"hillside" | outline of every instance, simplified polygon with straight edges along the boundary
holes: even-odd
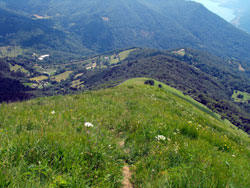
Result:
[[[76,95],[58,96],[32,100],[20,103],[0,104],[0,138],[1,142],[0,151],[0,187],[114,187],[120,187],[126,183],[132,183],[134,187],[239,187],[246,188],[250,183],[249,177],[250,169],[250,150],[249,139],[246,134],[238,130],[227,121],[220,120],[219,116],[213,113],[203,106],[180,92],[161,83],[155,81],[154,86],[144,84],[145,79],[141,78],[127,81],[118,87]]]
[[[233,124],[250,133],[250,102],[248,97],[250,94],[250,70],[244,63],[215,56],[208,53],[191,49],[178,49],[170,51],[162,51],[149,49],[131,48],[130,49],[118,50],[103,54],[86,58],[81,60],[58,64],[48,64],[40,63],[34,65],[27,60],[9,59],[5,60],[9,67],[8,78],[12,78],[21,81],[21,85],[26,88],[24,93],[34,97],[53,95],[76,93],[82,91],[93,90],[115,86],[128,79],[138,77],[151,77],[180,90],[208,107],[212,110],[218,113],[224,118],[229,119]],[[10,94],[8,84],[3,84],[0,101],[13,101],[23,99],[23,94],[15,93],[12,98]],[[244,68],[244,71],[239,67]]]
[[[2,59],[0,59],[0,103],[2,102],[22,100],[28,99],[34,96],[26,91],[31,90],[31,88],[25,86],[23,83],[28,80],[25,76],[26,75],[25,73],[20,71],[18,65],[12,66],[6,61]],[[24,67],[23,70],[25,70]]]
[[[101,53],[122,48],[128,48],[133,46],[142,47],[147,47],[161,49],[184,48],[190,47],[210,52],[216,55],[233,58],[249,62],[250,58],[249,54],[250,48],[250,35],[238,29],[211,12],[201,5],[194,2],[182,0],[104,0],[81,1],[75,0],[54,0],[50,1],[36,0],[21,0],[17,2],[10,0],[1,0],[0,5],[4,10],[9,11],[14,14],[23,15],[25,19],[30,18],[29,27],[33,27],[26,36],[18,31],[11,33],[9,30],[8,33],[15,37],[17,41],[10,37],[2,36],[2,39],[7,40],[22,47],[26,45],[34,47],[47,53],[51,51],[64,52],[64,57],[82,54],[84,56],[90,53]],[[27,21],[19,21],[23,24],[18,28],[22,30],[27,27]],[[51,56],[55,59],[59,58],[63,61],[59,53],[52,53]],[[35,36],[22,41],[22,37]],[[42,24],[43,28],[37,26],[36,24]],[[31,45],[31,41],[36,43]],[[10,45],[2,43],[5,46]],[[8,24],[4,27],[8,28]]]
[[[1,15],[0,24],[0,58],[9,57],[16,57],[21,56],[26,57],[35,62],[35,56],[39,56],[45,54],[51,54],[50,62],[62,60],[67,61],[73,58],[76,58],[80,56],[87,55],[93,53],[85,47],[75,38],[70,34],[67,33],[62,30],[55,28],[54,22],[48,19],[36,20],[21,14],[11,11],[0,8],[0,17]]]
[[[90,72],[82,71],[83,75],[77,78],[82,82],[84,82],[84,89],[93,89],[114,86],[130,78],[141,77],[151,77],[178,89],[217,112],[228,119],[236,125],[248,132],[250,131],[249,104],[247,100],[243,103],[235,103],[232,96],[235,91],[240,91],[250,93],[250,88],[249,71],[240,71],[238,68],[239,64],[238,62],[230,61],[205,53],[199,51],[188,49],[184,49],[168,52],[170,51],[161,51],[146,49],[136,49],[128,58],[114,66],[107,69],[96,69]]]

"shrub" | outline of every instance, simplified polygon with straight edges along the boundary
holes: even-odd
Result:
[[[153,86],[154,84],[154,80],[147,80],[143,83],[145,84]]]
[[[239,94],[238,93],[237,98],[242,99],[245,97],[241,94]]]

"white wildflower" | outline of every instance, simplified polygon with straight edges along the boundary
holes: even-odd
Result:
[[[201,128],[202,127],[200,124],[197,126]]]
[[[55,111],[52,111],[51,114],[54,115],[55,113]]]
[[[235,157],[237,156],[233,154],[232,157],[236,158]]]
[[[85,122],[84,125],[86,127],[93,127],[93,124],[89,122]]]
[[[174,148],[175,153],[178,153],[179,149],[179,146],[177,142],[175,142],[175,150]]]
[[[166,137],[162,135],[158,135],[157,137],[156,135],[156,138],[159,142],[161,140],[165,140],[166,138]]]

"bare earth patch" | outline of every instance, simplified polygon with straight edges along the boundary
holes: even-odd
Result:
[[[133,186],[130,181],[132,173],[131,172],[129,166],[125,165],[123,168],[123,174],[124,178],[122,184],[123,184],[123,188],[133,188]]]
[[[243,65],[239,64],[239,70],[241,71],[245,71],[245,69],[241,66]]]

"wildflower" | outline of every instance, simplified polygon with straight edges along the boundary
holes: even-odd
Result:
[[[192,122],[193,121],[189,121],[188,124],[191,124]]]
[[[86,127],[93,127],[93,124],[89,122],[85,122],[84,125]]]
[[[55,113],[55,111],[52,111],[51,114],[54,115]]]
[[[178,153],[179,147],[178,143],[176,141],[175,143],[175,150],[174,148],[175,153]]]
[[[172,134],[176,135],[178,133],[175,132]]]
[[[236,158],[235,157],[237,156],[233,154],[232,157]]]
[[[201,128],[202,127],[200,124],[197,126]]]
[[[161,140],[165,140],[166,138],[166,137],[162,135],[158,135],[157,137],[156,135],[156,138],[159,142]]]

